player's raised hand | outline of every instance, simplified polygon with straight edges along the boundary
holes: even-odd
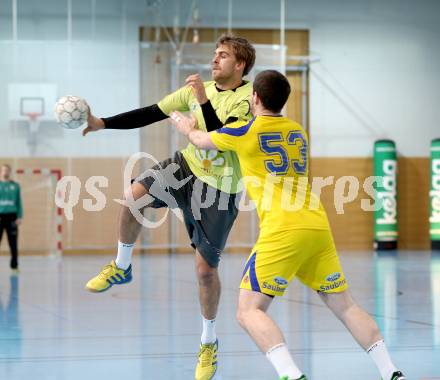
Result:
[[[95,117],[91,112],[89,107],[88,117],[87,122],[87,126],[82,132],[82,136],[86,136],[87,133],[91,132],[95,132],[106,127],[102,119]]]
[[[207,102],[208,100],[203,82],[199,74],[195,74],[188,76],[185,81],[186,84],[191,87],[194,94],[199,104],[203,104]]]
[[[181,113],[177,111],[175,111],[170,114],[171,121],[174,126],[176,126],[177,130],[182,134],[186,136],[193,130],[195,130],[197,125],[197,119],[191,113],[190,117],[187,117]]]

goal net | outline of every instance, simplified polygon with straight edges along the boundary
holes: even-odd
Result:
[[[62,251],[62,217],[61,210],[57,208],[54,201],[57,181],[61,178],[61,171],[54,169],[16,169],[14,179],[20,186],[24,214],[23,221],[19,229],[19,255],[29,254],[60,255]],[[1,248],[3,255],[8,251],[7,238],[4,231]]]

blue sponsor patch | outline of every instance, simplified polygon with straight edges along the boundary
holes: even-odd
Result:
[[[341,276],[342,275],[338,272],[331,274],[326,277],[326,280],[330,282],[333,282],[338,280]]]
[[[274,280],[277,284],[281,286],[289,284],[287,283],[289,282],[285,279],[281,277],[275,277]]]

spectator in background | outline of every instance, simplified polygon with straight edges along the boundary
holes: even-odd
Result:
[[[18,227],[21,223],[23,212],[19,184],[13,181],[10,176],[11,174],[11,167],[4,163],[0,168],[0,244],[4,230],[6,230],[7,235],[10,248],[11,256],[10,266],[13,271],[18,271]]]

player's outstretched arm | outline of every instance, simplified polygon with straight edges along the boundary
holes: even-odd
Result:
[[[88,127],[84,129],[83,133],[84,137],[88,132],[93,132],[102,129],[135,129],[169,118],[165,113],[164,114],[157,104],[154,104],[150,106],[137,109],[106,118],[97,118],[89,112]]]
[[[210,134],[206,132],[196,129],[197,124],[197,120],[193,115],[189,118],[179,112],[175,111],[170,114],[172,124],[176,127],[179,132],[188,138],[190,142],[196,146],[201,149],[216,149],[216,147],[212,141]]]

